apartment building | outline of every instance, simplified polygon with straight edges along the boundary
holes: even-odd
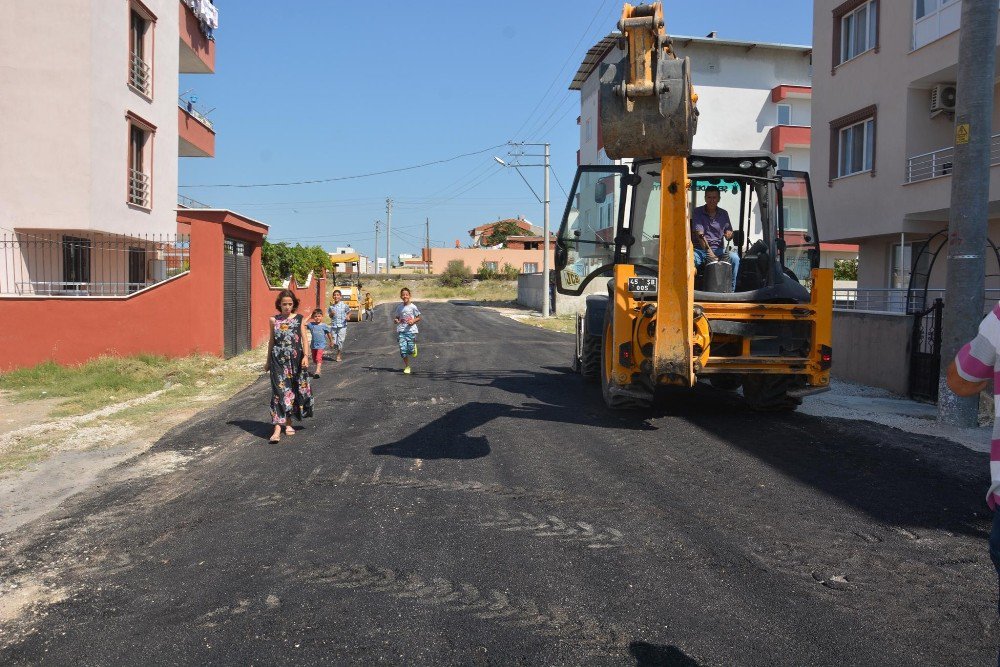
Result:
[[[720,39],[712,32],[708,37],[673,36],[673,45],[678,57],[690,57],[692,82],[698,95],[699,120],[694,140],[695,149],[766,150],[775,154],[780,169],[810,171],[812,75],[812,46]],[[620,33],[610,33],[588,51],[569,88],[581,92],[579,164],[623,164],[632,160],[610,160],[604,150],[599,121],[599,80],[601,63],[615,63],[625,54],[617,45]],[[857,257],[857,248],[851,245],[823,243],[821,265],[833,267],[834,260]],[[820,221],[821,240],[827,240]]]
[[[859,245],[859,289],[885,292],[886,309],[894,310],[910,303],[915,289],[922,306],[927,290],[944,287],[946,259],[935,255],[944,245],[949,216],[954,120],[961,0],[816,0],[814,7],[814,62],[813,125],[821,133],[812,144],[813,188],[817,215],[823,222],[823,238]],[[1000,158],[1000,135],[993,134],[990,205],[989,237],[1000,242],[1000,182],[995,177]],[[987,251],[987,288],[999,288],[996,255]],[[995,95],[993,127],[1000,127],[1000,102]]]
[[[137,291],[184,269],[185,240],[177,236],[178,157],[212,157],[215,151],[215,128],[190,95],[179,97],[180,73],[214,73],[218,12],[211,0],[63,0],[59,2],[5,2],[0,27],[0,231],[0,295],[64,295],[117,296]]]

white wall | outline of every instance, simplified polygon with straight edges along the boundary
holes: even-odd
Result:
[[[128,2],[66,0],[40,3],[19,2],[5,3],[0,31],[0,157],[0,226],[8,228],[88,229],[122,233],[175,233],[176,217],[178,121],[177,116],[179,13],[176,0],[145,0],[145,4],[157,17],[154,35],[154,87],[152,103],[132,91],[127,86],[129,10]],[[158,128],[153,143],[152,211],[146,212],[127,206],[127,136],[126,111],[134,112]]]

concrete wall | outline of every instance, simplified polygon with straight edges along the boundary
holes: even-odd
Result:
[[[583,294],[579,296],[572,296],[555,293],[555,303],[552,313],[556,315],[570,315],[584,312],[586,297],[592,294],[607,294],[607,279],[595,278],[585,289]],[[542,274],[524,274],[518,277],[518,290],[517,303],[540,312],[542,308]]]
[[[157,16],[151,42],[153,88],[151,100],[128,87],[130,2],[93,2],[85,0],[67,0],[57,3],[4,2],[0,33],[0,119],[0,226],[7,228],[90,229],[119,233],[174,233],[177,188],[178,118],[177,106],[179,34],[177,0],[146,0],[144,4]],[[152,210],[142,210],[127,205],[127,114],[129,110],[157,127],[152,142]]]
[[[833,361],[832,374],[835,378],[883,388],[901,395],[907,395],[910,357],[910,339],[912,331],[913,316],[908,315],[845,310],[834,310],[832,333]]]
[[[496,262],[498,270],[502,270],[504,264],[510,264],[522,272],[524,263],[533,263],[537,265],[537,270],[541,271],[544,259],[542,249],[533,250],[511,249],[503,248],[494,250],[481,248],[430,248],[430,257],[432,264],[431,273],[436,274],[442,274],[450,261],[460,260],[474,273],[479,270],[483,261]],[[550,248],[549,255],[550,266],[554,266],[554,255]],[[400,270],[410,272],[413,268],[405,268]]]
[[[0,327],[0,371],[29,366],[50,360],[63,364],[81,363],[102,355],[124,356],[145,353],[175,357],[198,353],[221,355],[223,351],[223,242],[226,237],[239,238],[251,243],[251,341],[254,346],[262,344],[269,337],[268,318],[276,312],[274,302],[280,289],[269,285],[261,266],[260,244],[267,227],[248,224],[230,213],[215,211],[201,214],[192,212],[179,222],[191,235],[191,271],[127,297],[0,297],[0,311],[16,322],[62,322],[71,325],[49,328],[44,336],[25,336],[22,327]],[[307,316],[314,307],[322,308],[325,302],[325,280],[320,280],[303,287],[289,286],[301,300],[298,312]]]

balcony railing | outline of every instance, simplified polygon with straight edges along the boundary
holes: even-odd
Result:
[[[129,168],[129,175],[128,199],[129,203],[147,208],[149,207],[149,175],[135,169]]]
[[[151,96],[151,68],[139,55],[133,52],[131,54],[129,80],[131,86],[146,96]]]
[[[875,312],[909,314],[916,313],[931,305],[938,298],[945,299],[945,288],[934,288],[926,290],[926,295],[918,291],[909,294],[908,289],[894,288],[835,288],[833,292],[834,308],[839,309],[871,311]],[[985,289],[985,298],[984,313],[1000,299],[1000,289]]]
[[[954,147],[948,147],[907,158],[906,183],[910,183],[950,175],[953,169],[954,159]],[[1000,134],[995,134],[991,136],[990,149],[990,165],[1000,165]]]
[[[206,112],[197,106],[190,100],[180,97],[178,99],[178,106],[208,128],[214,131],[214,123],[209,119],[208,115],[214,108]]]
[[[192,209],[200,208],[205,209],[211,208],[211,206],[202,202],[186,196],[178,194],[178,205],[183,208]]]
[[[0,296],[66,296],[75,297],[98,296],[104,297],[125,296],[179,275],[190,270],[190,235],[132,235],[128,236],[93,234],[86,238],[66,236],[53,232],[28,233],[0,234]]]

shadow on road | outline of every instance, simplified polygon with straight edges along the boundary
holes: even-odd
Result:
[[[638,641],[633,641],[629,647],[629,652],[636,661],[636,667],[699,667],[699,663],[690,657],[677,647],[657,645]]]

